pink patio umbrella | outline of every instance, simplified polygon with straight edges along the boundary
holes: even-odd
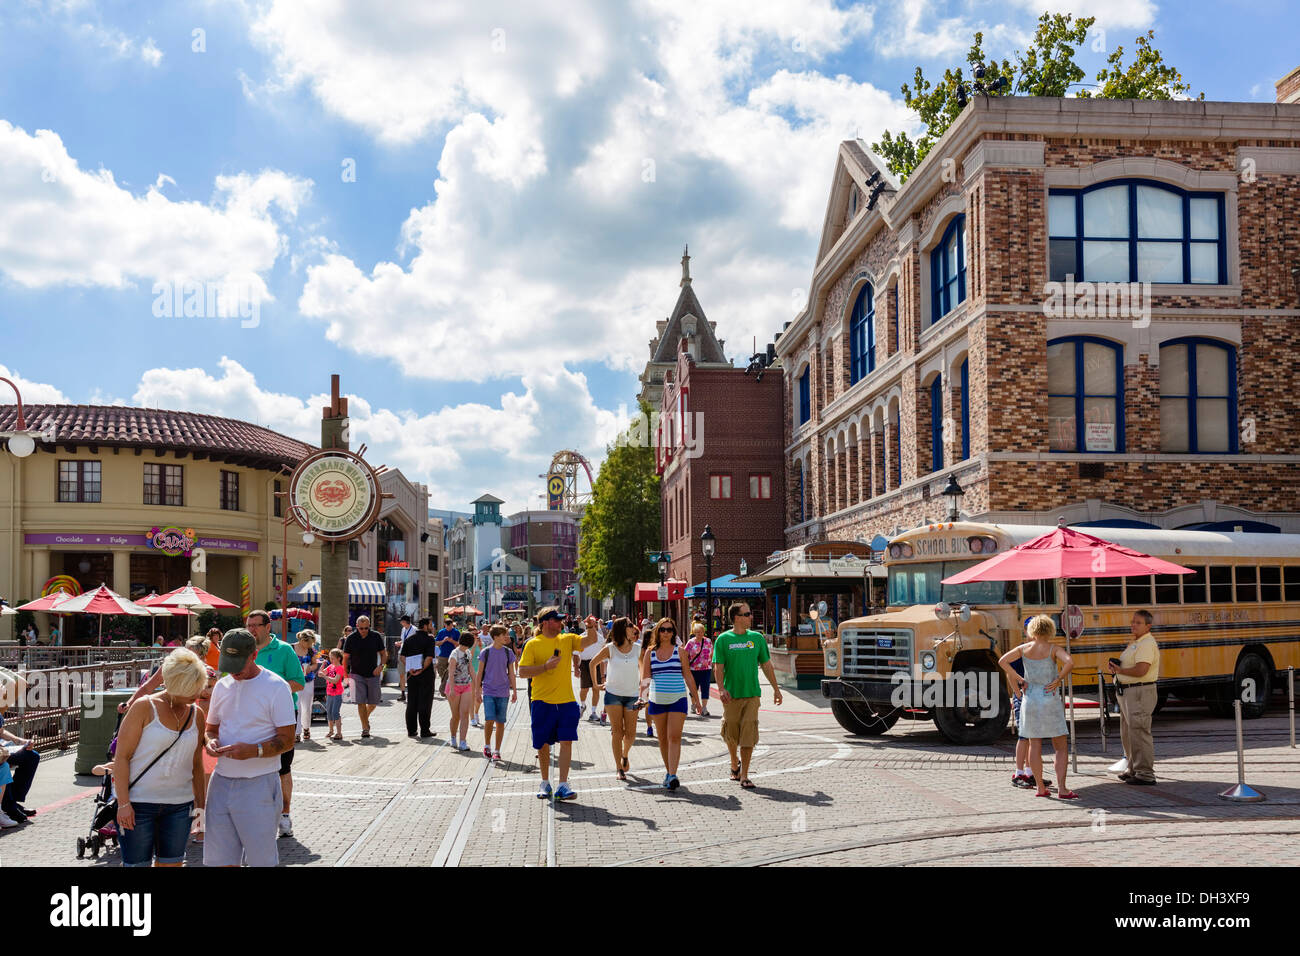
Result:
[[[61,635],[63,630],[63,623],[61,614],[58,610],[59,606],[72,599],[73,595],[64,590],[60,589],[46,596],[27,603],[18,607],[13,611],[36,611],[60,614],[59,623],[59,630]]]
[[[149,616],[149,610],[125,598],[101,584],[98,588],[60,603],[57,608],[57,613],[62,614],[85,613],[99,615],[99,629],[98,642],[102,644],[102,628],[104,615]]]
[[[1014,581],[1056,579],[1061,597],[1065,600],[1065,579],[1070,578],[1090,578],[1140,576],[1155,574],[1189,574],[1192,570],[1065,526],[1064,519],[1060,519],[1056,528],[1038,537],[944,579],[943,584],[959,584],[984,581]],[[1078,770],[1074,745],[1075,730],[1072,676],[1067,680],[1070,699],[1070,745],[1074,771]],[[1071,652],[1069,626],[1064,626],[1067,652]],[[1063,606],[1062,621],[1064,625],[1066,614]],[[1100,692],[1101,678],[1099,673],[1098,682]]]
[[[234,604],[190,583],[158,597],[151,602],[151,606],[200,610],[238,609],[239,605]]]

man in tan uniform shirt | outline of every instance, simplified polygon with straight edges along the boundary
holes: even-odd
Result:
[[[1156,785],[1153,767],[1154,757],[1151,721],[1157,698],[1157,682],[1159,675],[1159,646],[1150,631],[1152,616],[1147,610],[1136,610],[1132,618],[1131,627],[1133,638],[1121,654],[1119,666],[1107,662],[1108,672],[1117,676],[1122,689],[1119,699],[1121,714],[1121,740],[1129,768],[1118,777],[1126,783],[1138,785]]]

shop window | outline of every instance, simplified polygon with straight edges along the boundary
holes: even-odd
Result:
[[[59,475],[58,502],[66,502],[97,503],[101,501],[102,485],[101,461],[59,461]]]

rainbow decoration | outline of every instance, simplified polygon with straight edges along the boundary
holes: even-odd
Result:
[[[240,577],[240,599],[241,615],[246,619],[251,610],[251,593],[248,575],[242,574]]]
[[[82,593],[82,589],[77,579],[68,574],[60,574],[50,578],[45,582],[40,597],[45,597],[62,590],[72,596],[77,596]]]

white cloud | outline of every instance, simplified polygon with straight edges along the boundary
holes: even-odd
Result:
[[[158,281],[186,279],[236,282],[260,300],[270,298],[263,278],[286,248],[279,220],[294,217],[313,184],[276,170],[217,177],[211,202],[171,201],[161,191],[170,178],[163,175],[141,196],[118,186],[110,170],[83,170],[54,131],[39,130],[33,135],[0,119],[0,208],[0,272],[25,287],[40,287],[63,284],[120,288],[139,280]]]
[[[25,378],[15,369],[0,364],[0,377],[11,379],[17,387],[24,405],[47,404],[65,404],[70,401],[64,393],[54,385],[35,381]],[[13,404],[16,400],[12,389],[0,382],[0,404]]]
[[[353,449],[366,442],[369,462],[400,469],[408,479],[428,483],[433,494],[432,506],[461,508],[488,489],[506,501],[509,511],[536,506],[543,482],[532,477],[545,471],[553,452],[561,448],[574,448],[598,459],[620,428],[614,412],[596,407],[584,376],[561,369],[538,369],[523,376],[523,393],[503,392],[497,405],[465,403],[425,413],[377,406],[370,397],[348,393],[346,376],[343,393],[348,396]],[[132,405],[186,410],[249,421],[312,444],[319,443],[320,408],[330,400],[325,393],[300,396],[264,389],[253,374],[234,359],[222,357],[217,375],[202,368],[156,368],[145,372],[132,398]]]
[[[1131,28],[1145,30],[1154,26],[1158,6],[1151,0],[1013,0],[1013,5],[1036,18],[1044,12],[1076,15],[1076,19],[1082,17],[1095,17],[1097,21],[1093,29]]]

